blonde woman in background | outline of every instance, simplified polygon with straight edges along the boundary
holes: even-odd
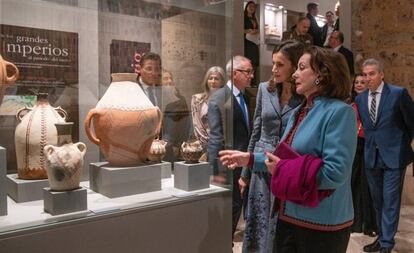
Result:
[[[220,88],[224,86],[225,82],[225,75],[224,71],[221,67],[217,66],[212,66],[206,73],[202,83],[203,93],[194,94],[191,101],[192,119],[195,137],[200,141],[202,145],[205,153],[207,149],[209,135],[209,131],[207,114],[208,110],[208,100],[211,94]],[[206,161],[206,153],[204,155],[199,159],[202,161]]]

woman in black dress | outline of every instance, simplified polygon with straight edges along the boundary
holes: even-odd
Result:
[[[256,17],[256,3],[252,1],[249,1],[246,6],[244,12],[244,56],[251,60],[251,63],[256,74],[259,64],[259,50],[258,41],[254,42],[246,38],[246,35],[249,34],[249,36],[259,38],[259,25],[258,21]],[[257,80],[257,76],[255,76],[254,80],[252,80],[252,84],[256,84]]]
[[[375,212],[372,199],[369,191],[367,179],[365,171],[364,160],[364,134],[356,103],[354,103],[355,97],[361,93],[366,89],[364,77],[359,72],[354,77],[352,93],[352,105],[357,115],[358,129],[358,137],[357,148],[353,164],[352,172],[351,185],[354,209],[354,223],[352,227],[352,232],[363,233],[372,237],[376,235],[377,229]]]

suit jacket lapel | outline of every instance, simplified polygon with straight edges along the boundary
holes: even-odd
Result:
[[[359,95],[361,96],[361,105],[359,109],[361,111],[360,116],[361,117],[365,117],[363,118],[367,119],[365,120],[370,122],[371,126],[373,126],[372,122],[369,115],[368,100],[369,93],[367,89],[363,94]]]
[[[231,102],[233,98],[233,112],[234,110],[233,117],[233,123],[239,124],[241,123],[246,129],[248,132],[248,128],[244,119],[244,117],[239,104],[231,89],[227,87],[226,88],[226,105],[228,105],[228,108],[231,108]]]
[[[269,94],[269,98],[272,105],[275,111],[279,118],[280,116],[281,118],[281,111],[280,106],[279,99],[277,95],[277,91],[272,91],[274,92],[266,92]]]
[[[282,116],[284,116],[284,115],[292,110],[298,106],[301,102],[301,101],[298,97],[292,96],[292,97],[289,101],[287,105],[283,108],[282,112]]]
[[[384,85],[384,86],[381,94],[379,106],[376,119],[376,122],[379,122],[380,116],[387,99],[390,91],[388,86],[385,82]]]

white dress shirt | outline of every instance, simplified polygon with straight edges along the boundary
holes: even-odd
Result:
[[[323,46],[325,46],[325,47],[329,45],[329,39],[331,35],[334,30],[334,26],[328,25],[327,35],[324,43]]]

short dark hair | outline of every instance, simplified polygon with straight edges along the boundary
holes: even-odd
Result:
[[[340,31],[334,31],[337,32],[338,36],[338,40],[342,43],[341,44],[344,42],[344,34]]]
[[[142,67],[145,62],[145,61],[150,60],[158,61],[161,68],[161,58],[158,54],[151,52],[147,52],[149,53],[144,53],[141,58],[140,61],[140,66]]]
[[[327,11],[325,14],[326,17],[328,14],[332,14],[330,15],[334,16],[334,13],[331,11]]]
[[[319,6],[319,4],[314,2],[311,2],[307,4],[307,11],[309,12],[313,9]]]
[[[346,61],[343,55],[335,51],[315,46],[311,46],[306,48],[304,53],[311,55],[310,64],[312,70],[316,72],[321,79],[318,85],[320,95],[331,98],[335,98],[345,100],[349,98],[351,90],[351,85],[352,85],[348,66]]]
[[[352,84],[351,93],[351,102],[354,102],[357,95],[358,95],[356,91],[355,90],[355,82],[358,76],[359,77],[363,77],[363,74],[360,72],[356,73],[355,72]]]
[[[309,20],[310,21],[308,17],[304,16],[300,16],[297,22],[297,24],[298,24],[304,20]]]

